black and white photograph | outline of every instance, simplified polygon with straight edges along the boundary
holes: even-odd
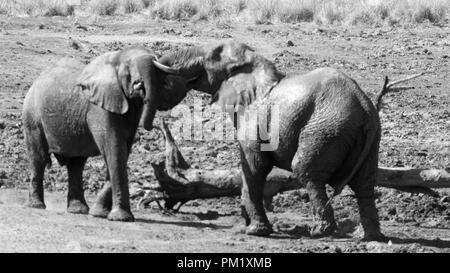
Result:
[[[204,271],[235,269],[254,272],[282,267],[271,255],[285,253],[450,253],[450,0],[0,0],[0,253],[155,253],[178,254],[169,264],[169,268]],[[216,254],[195,258],[189,254]]]

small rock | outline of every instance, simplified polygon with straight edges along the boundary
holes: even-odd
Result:
[[[325,30],[320,28],[317,28],[316,31],[317,33],[321,33],[325,32]]]
[[[390,207],[392,208],[389,208],[387,213],[390,215],[396,215],[397,211],[396,213],[396,208],[394,207]]]
[[[400,160],[398,160],[396,161],[394,166],[397,167],[404,167],[405,166],[403,162]]]
[[[372,241],[374,242],[368,242],[366,245],[366,249],[370,252],[379,253],[386,252],[386,248],[387,248],[386,244],[378,242]]]
[[[206,156],[216,158],[218,154],[218,152],[214,150],[211,150],[207,152],[206,155]]]
[[[440,223],[438,220],[433,219],[433,220],[428,221],[420,225],[421,227],[434,228],[438,227]]]
[[[284,225],[280,224],[279,230],[287,234],[298,237],[305,237],[310,236],[309,227],[310,226],[304,225],[296,225],[287,227],[283,227],[283,226]]]
[[[287,41],[287,46],[290,47],[294,46],[294,43],[290,40]]]
[[[192,31],[187,31],[185,32],[184,32],[183,36],[186,37],[193,37],[194,35]]]
[[[129,192],[130,198],[135,198],[141,196],[143,196],[145,192],[144,193],[143,189],[136,185],[132,183],[131,184],[129,188]]]
[[[88,31],[88,28],[86,26],[80,25],[79,24],[75,26],[77,27],[75,28],[80,29],[86,31]]]
[[[148,151],[152,150],[151,149],[150,145],[147,143],[145,144],[144,144],[143,148]]]
[[[330,247],[331,252],[338,253],[342,253],[342,249],[338,246],[332,245]]]
[[[142,29],[143,30],[136,30],[131,33],[133,34],[146,34],[146,30]]]
[[[23,46],[25,45],[21,42],[19,41],[15,43],[18,45]]]
[[[73,40],[70,36],[69,38],[69,46],[76,50],[81,50],[83,46],[82,45],[81,43],[75,40]]]

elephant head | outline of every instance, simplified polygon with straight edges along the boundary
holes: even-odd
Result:
[[[184,77],[187,81],[187,88],[193,89],[215,95],[217,91],[221,88],[222,83],[235,75],[243,73],[250,74],[256,85],[265,86],[273,86],[273,82],[277,82],[284,76],[277,71],[275,67],[272,63],[261,56],[255,53],[253,49],[248,45],[231,40],[211,46],[186,48],[163,56],[159,61],[163,64],[172,68],[178,72],[180,76]]]
[[[131,101],[137,101],[143,106],[141,122],[143,126],[146,130],[151,130],[156,110],[160,108],[162,96],[160,93],[163,91],[164,79],[170,74],[176,74],[175,70],[159,63],[150,51],[141,47],[136,47],[107,53],[98,57],[89,64],[82,72],[78,80],[78,85],[82,87],[88,97],[89,101],[112,113],[120,114],[124,114],[128,112]]]

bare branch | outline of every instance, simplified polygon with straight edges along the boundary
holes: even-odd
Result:
[[[403,79],[402,79],[388,83],[386,87],[388,89],[395,85],[396,85],[400,83],[414,79],[425,74],[425,72],[420,72],[422,73],[415,74]]]
[[[389,81],[388,76],[385,76],[385,79],[382,90],[379,93],[376,98],[376,107],[377,111],[380,111],[382,107],[382,99],[383,97],[393,86],[398,84],[404,82],[414,79],[425,74],[425,72],[420,72],[422,73],[415,74],[410,76],[403,79],[398,80],[390,82]]]

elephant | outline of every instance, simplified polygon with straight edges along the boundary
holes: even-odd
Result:
[[[268,174],[274,166],[293,172],[300,183],[305,184],[311,199],[315,222],[311,229],[311,236],[318,237],[333,235],[337,227],[331,201],[326,192],[326,185],[333,187],[335,196],[348,184],[355,193],[364,232],[364,240],[386,240],[380,229],[377,209],[375,205],[374,188],[377,173],[379,144],[381,131],[378,113],[371,101],[354,80],[342,72],[332,68],[319,68],[305,74],[294,73],[286,75],[278,71],[272,62],[256,53],[254,49],[243,43],[231,40],[208,46],[196,46],[169,53],[158,59],[161,63],[174,69],[187,80],[187,85],[180,92],[186,93],[189,88],[212,94],[212,101],[227,109],[231,115],[241,117],[246,113],[240,110],[252,108],[259,112],[263,109],[278,109],[278,143],[271,149],[262,149],[263,145],[272,140],[267,131],[258,130],[257,137],[239,139],[243,180],[242,199],[242,214],[245,220],[247,235],[268,236],[273,232],[263,206],[263,193],[264,183]],[[274,118],[269,115],[266,119],[258,119],[257,126],[264,129],[264,123]]]
[[[59,163],[66,166],[68,174],[67,212],[78,214],[88,214],[117,221],[135,221],[130,209],[127,169],[127,162],[139,123],[147,130],[151,130],[156,110],[174,106],[159,102],[169,94],[159,94],[164,91],[167,78],[172,78],[171,82],[181,82],[172,79],[176,76],[176,71],[159,63],[152,52],[143,47],[131,47],[120,50],[106,53],[97,57],[86,66],[74,59],[64,58],[53,67],[43,72],[33,83],[25,97],[22,116],[25,140],[31,171],[29,197],[26,205],[33,208],[45,209],[43,182],[45,167],[51,164],[50,154],[54,155]],[[107,168],[107,176],[110,181],[110,186],[107,195],[100,195],[91,211],[85,199],[83,189],[82,174],[87,158],[99,155],[104,158]],[[175,104],[179,102],[173,95],[172,100]]]

